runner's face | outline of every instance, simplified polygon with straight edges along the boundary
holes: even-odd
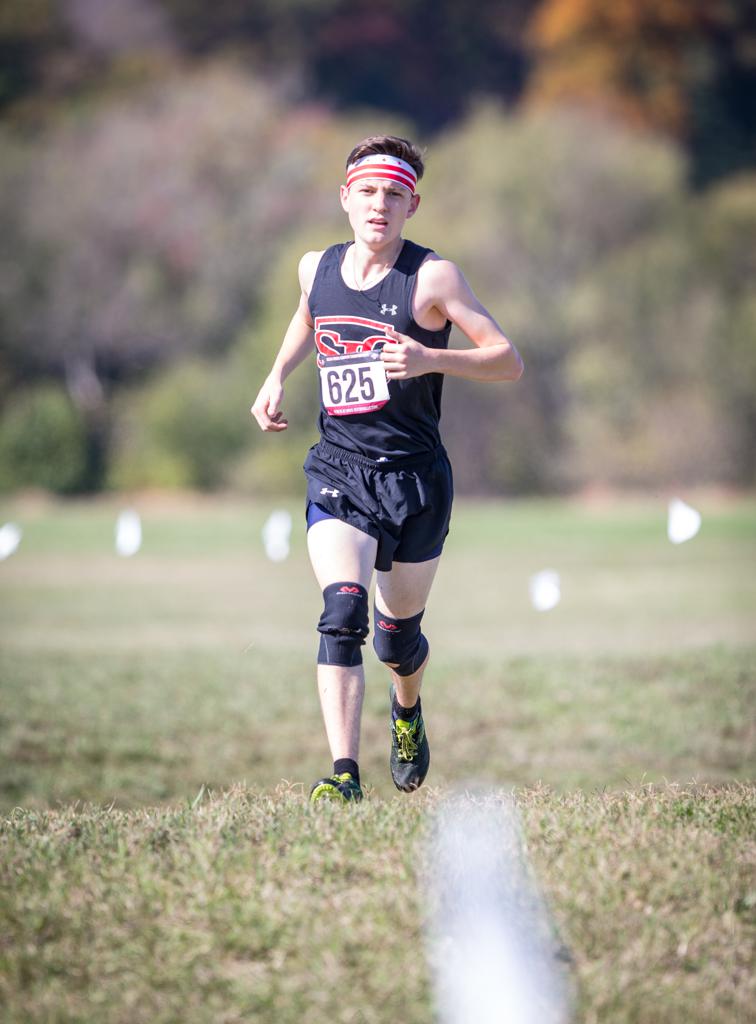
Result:
[[[368,244],[381,246],[398,238],[406,220],[414,214],[421,198],[417,195],[412,196],[408,190],[386,179],[365,179],[351,186],[351,190],[341,185],[341,201],[356,237]]]

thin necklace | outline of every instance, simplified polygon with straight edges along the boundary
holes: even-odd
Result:
[[[350,266],[350,270],[354,285],[359,294],[364,295],[365,291],[369,290],[380,283],[382,285],[395,265],[402,247],[403,247],[403,240],[401,245],[390,264],[385,264],[383,275],[373,284],[367,286],[364,280],[361,288],[357,280],[354,256],[354,244],[350,247],[352,251],[352,256]],[[376,301],[380,300],[381,289]]]

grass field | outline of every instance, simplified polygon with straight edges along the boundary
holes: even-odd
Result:
[[[366,652],[368,685],[361,761],[370,799],[345,813],[310,814],[303,792],[329,765],[313,681],[319,594],[307,568],[299,507],[290,560],[274,565],[264,557],[259,533],[271,506],[193,499],[140,499],[145,545],[134,559],[114,555],[115,503],[7,502],[0,516],[25,528],[21,549],[0,566],[0,843],[0,1002],[8,1021],[361,1022],[434,1019],[422,939],[422,848],[432,810],[454,784],[514,785],[530,855],[569,957],[578,1021],[749,1021],[754,1019],[756,761],[756,501],[700,497],[705,522],[698,538],[676,548],[665,539],[665,501],[461,503],[425,621],[433,652],[424,701],[433,757],[428,789],[409,799],[398,796],[388,778],[387,686],[380,665]],[[548,614],[530,608],[529,575],[547,567],[561,572],[562,602]]]

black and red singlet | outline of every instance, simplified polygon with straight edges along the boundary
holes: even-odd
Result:
[[[349,287],[342,276],[343,258],[350,243],[341,243],[328,248],[320,259],[309,297],[309,309],[314,322],[321,405],[318,426],[324,441],[374,460],[389,460],[434,452],[441,444],[439,430],[443,374],[432,373],[401,381],[387,381],[378,354],[386,340],[385,329],[390,326],[428,347],[447,349],[451,325],[448,321],[442,330],[430,331],[417,324],[412,316],[412,301],[418,269],[431,250],[406,240],[392,269],[375,285],[362,291]]]

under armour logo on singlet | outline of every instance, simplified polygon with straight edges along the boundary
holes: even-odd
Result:
[[[389,306],[384,303],[381,307],[380,311],[382,315],[387,315],[396,316],[398,309],[397,305],[393,305]]]

